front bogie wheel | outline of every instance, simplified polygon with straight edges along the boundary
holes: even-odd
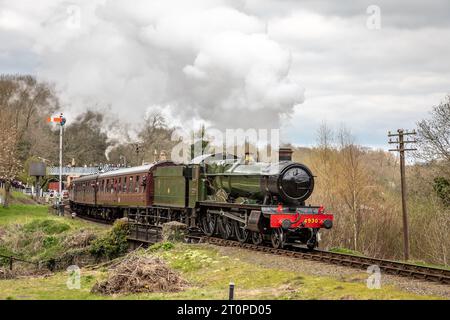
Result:
[[[271,238],[272,246],[276,249],[281,249],[284,247],[285,243],[285,235],[282,228],[272,229]]]

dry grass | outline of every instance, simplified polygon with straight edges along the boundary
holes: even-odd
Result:
[[[92,289],[92,293],[111,294],[115,294],[119,293],[123,294],[136,293],[167,292],[177,292],[182,290],[187,287],[187,282],[180,277],[178,273],[174,272],[164,261],[156,257],[139,255],[138,253],[131,253],[109,270],[107,279],[96,283]]]

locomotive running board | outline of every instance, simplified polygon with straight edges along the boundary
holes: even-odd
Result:
[[[201,201],[203,202],[199,202],[200,207],[206,207],[227,208],[236,208],[240,209],[257,210],[261,210],[262,205],[254,204],[245,204],[233,203],[217,202]]]

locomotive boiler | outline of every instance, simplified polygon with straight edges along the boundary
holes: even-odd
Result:
[[[313,192],[314,186],[314,178],[311,172],[305,165],[288,161],[285,161],[273,164],[259,163],[248,164],[235,161],[233,164],[223,164],[218,161],[215,163],[209,163],[206,168],[206,172],[205,176],[211,179],[213,187],[217,190],[222,189],[233,199],[240,198],[250,202],[261,203],[266,205],[271,204],[283,203],[291,205],[303,205]]]

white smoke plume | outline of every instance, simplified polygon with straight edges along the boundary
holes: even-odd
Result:
[[[69,112],[75,114],[95,105],[109,106],[112,113],[130,122],[141,119],[148,109],[159,109],[184,122],[193,118],[204,120],[219,128],[250,127],[278,127],[280,116],[291,114],[295,105],[304,102],[304,92],[300,85],[290,79],[291,53],[266,34],[266,21],[245,12],[243,2],[219,0],[191,1],[151,1],[147,0],[119,1],[108,0],[62,1],[39,1],[39,7],[29,6],[33,1],[1,1],[0,28],[22,36],[16,42],[8,45],[20,51],[23,46],[32,48],[39,62],[36,72],[38,76],[56,83]]]

